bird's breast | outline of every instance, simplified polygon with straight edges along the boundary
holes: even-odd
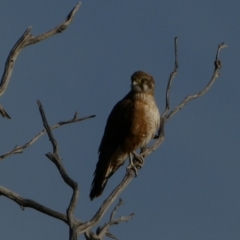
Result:
[[[149,141],[153,138],[160,124],[160,114],[155,102],[154,98],[151,94],[146,96],[141,96],[134,101],[134,109],[132,113],[131,120],[131,125],[128,136],[126,139],[125,144],[124,144],[127,149],[129,153],[135,150],[140,147],[147,145]]]

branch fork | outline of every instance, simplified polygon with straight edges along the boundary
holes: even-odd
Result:
[[[18,56],[23,49],[27,46],[31,45],[46,39],[58,33],[60,33],[68,27],[73,20],[74,17],[76,13],[79,9],[81,5],[80,1],[72,10],[68,15],[64,22],[63,22],[59,25],[51,30],[47,31],[47,32],[35,37],[31,34],[31,28],[33,27],[28,27],[27,29],[19,39],[10,52],[6,62],[4,72],[1,79],[0,86],[0,96],[2,96],[6,91],[13,71],[14,65]],[[11,118],[0,104],[0,114],[1,116],[6,118],[11,119]]]

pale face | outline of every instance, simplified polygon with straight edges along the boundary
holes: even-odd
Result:
[[[138,93],[153,93],[154,91],[154,82],[153,77],[143,72],[137,71],[139,72],[135,72],[131,77],[131,88],[133,92]]]

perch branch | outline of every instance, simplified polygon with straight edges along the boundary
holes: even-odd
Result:
[[[67,216],[61,213],[55,211],[40,204],[35,201],[28,199],[23,198],[19,195],[5,188],[0,186],[0,195],[2,195],[12,200],[18,204],[24,210],[25,207],[31,208],[43,213],[50,216],[58,219],[66,223],[68,223],[68,221]]]
[[[33,138],[28,142],[21,146],[18,146],[14,147],[14,149],[0,156],[0,160],[2,160],[5,158],[10,156],[14,154],[21,153],[23,152],[23,150],[29,147],[34,143],[42,136],[46,133],[46,129],[44,129]],[[78,112],[76,112],[73,118],[69,120],[65,121],[61,121],[54,125],[50,127],[51,130],[54,129],[61,127],[63,125],[74,123],[82,121],[95,117],[97,115],[92,115],[81,118],[78,118],[77,113]]]
[[[109,196],[102,204],[99,209],[96,213],[91,220],[81,225],[78,229],[78,234],[85,232],[86,232],[98,223],[104,215],[108,209],[118,196],[128,185],[135,176],[135,172],[131,169],[127,169],[127,170],[126,174],[121,182],[112,192]]]

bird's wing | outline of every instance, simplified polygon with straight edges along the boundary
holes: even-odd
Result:
[[[95,175],[92,183],[92,187],[90,197],[92,199],[100,195],[105,187],[108,179],[118,168],[121,164],[113,162],[112,156],[123,143],[128,133],[131,126],[131,115],[133,111],[134,107],[133,101],[127,96],[116,104],[110,114],[107,121],[103,137],[101,143],[99,147],[99,158],[94,175]],[[113,164],[118,164],[117,166],[113,166]]]
[[[131,120],[131,115],[133,112],[134,108],[133,101],[126,97],[125,98],[117,103],[114,107],[109,116],[107,120],[103,137],[101,143],[99,147],[99,154],[100,154],[104,153],[107,149],[108,153],[111,149],[111,152],[116,150],[116,149],[119,145],[123,144],[125,138],[128,133],[132,123]]]

